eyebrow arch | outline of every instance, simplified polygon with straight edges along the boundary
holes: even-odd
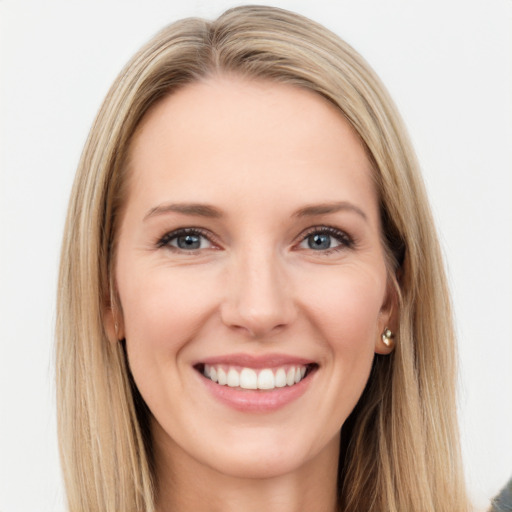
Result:
[[[368,220],[366,215],[363,210],[349,202],[343,201],[341,202],[325,203],[314,205],[307,206],[298,210],[294,215],[296,217],[305,217],[335,213],[342,211],[351,211],[359,215],[366,221]]]
[[[144,221],[154,216],[162,215],[168,213],[178,213],[186,215],[197,216],[211,218],[218,218],[222,217],[222,212],[217,208],[211,205],[199,203],[167,203],[155,207],[149,210],[144,217]],[[367,215],[358,207],[346,201],[341,202],[325,203],[303,207],[294,213],[294,217],[306,217],[318,215],[322,215],[336,213],[340,211],[353,211],[367,221]]]
[[[145,221],[152,217],[168,213],[178,213],[186,215],[197,216],[211,218],[218,218],[222,217],[222,212],[215,207],[207,204],[197,203],[167,203],[154,207],[148,211],[143,220]]]

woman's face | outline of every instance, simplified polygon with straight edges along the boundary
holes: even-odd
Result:
[[[379,337],[389,321],[392,306],[380,233],[379,209],[369,161],[358,138],[337,109],[317,94],[287,85],[229,77],[218,77],[188,86],[164,99],[147,114],[138,130],[131,147],[129,192],[118,235],[116,279],[122,312],[120,336],[125,336],[129,363],[138,389],[152,413],[152,431],[157,452],[229,475],[260,477],[287,474],[318,460],[337,458],[340,428],[358,400],[367,381],[375,352],[387,352]]]

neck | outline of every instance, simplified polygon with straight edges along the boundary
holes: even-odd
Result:
[[[157,493],[156,512],[180,511],[231,512],[243,510],[245,512],[335,512],[337,508],[337,473],[339,446],[339,438],[328,444],[324,451],[306,462],[299,468],[284,474],[260,478],[243,478],[221,472],[205,465],[189,456],[170,440],[166,440],[165,447],[155,439]]]

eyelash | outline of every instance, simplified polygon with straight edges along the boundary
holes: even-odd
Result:
[[[309,250],[323,254],[329,254],[346,249],[351,249],[355,247],[355,240],[345,232],[333,227],[323,225],[310,227],[304,232],[300,236],[299,242],[295,246],[299,245],[306,241],[311,235],[328,235],[334,238],[340,245],[317,251],[310,248]],[[181,228],[167,233],[162,237],[157,240],[156,244],[157,248],[168,248],[175,251],[189,254],[198,253],[200,249],[189,250],[183,249],[170,245],[170,242],[180,237],[188,235],[200,237],[205,239],[214,246],[218,245],[215,240],[211,232],[200,228]]]
[[[325,234],[330,236],[341,244],[335,247],[331,247],[321,251],[315,251],[310,248],[310,250],[326,255],[347,249],[351,249],[355,247],[355,240],[345,232],[330,226],[314,226],[307,229],[301,236],[300,243],[305,242],[310,236],[320,234],[320,235]]]
[[[200,228],[181,228],[167,233],[157,241],[156,248],[168,248],[176,251],[188,253],[195,253],[199,250],[189,250],[183,249],[170,245],[170,242],[182,236],[190,235],[200,237],[208,240],[211,244],[216,245],[214,241],[213,235],[208,231],[204,230]]]

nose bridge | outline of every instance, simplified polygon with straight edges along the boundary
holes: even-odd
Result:
[[[282,260],[274,248],[250,245],[247,250],[241,251],[235,256],[231,266],[228,282],[228,291],[223,311],[223,319],[225,323],[233,327],[242,328],[254,337],[264,336],[288,324],[293,319],[294,307],[290,283]]]

